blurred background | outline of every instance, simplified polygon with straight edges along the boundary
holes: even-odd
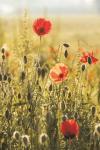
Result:
[[[31,15],[38,15],[46,13],[49,15],[58,15],[75,14],[91,14],[99,13],[100,11],[100,0],[0,0],[0,16],[7,16],[12,17],[10,16],[20,15],[23,10],[23,9],[28,8],[29,11]]]

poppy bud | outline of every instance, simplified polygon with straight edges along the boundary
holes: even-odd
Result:
[[[0,81],[2,81],[2,74],[0,74]]]
[[[71,96],[71,92],[68,93],[68,98],[72,97]]]
[[[64,43],[63,46],[65,47],[69,47],[69,44]]]
[[[86,70],[85,69],[85,65],[83,63],[82,67],[82,71]]]
[[[21,94],[19,93],[18,95],[18,99],[21,99]]]
[[[40,85],[39,88],[40,93],[42,90]]]
[[[67,58],[68,54],[68,51],[66,49],[64,54],[65,58]]]
[[[41,71],[42,80],[43,79],[44,79],[46,71],[44,67]]]
[[[88,57],[88,60],[87,60],[89,64],[92,64],[92,60],[91,57]]]
[[[4,55],[5,50],[3,47],[1,50],[1,51]]]
[[[10,84],[11,80],[11,77],[8,77],[8,81]]]
[[[5,55],[2,55],[2,59],[4,60],[5,59]]]
[[[36,84],[37,85],[39,85],[39,81],[37,79]]]
[[[52,84],[50,84],[49,89],[49,91],[52,91]]]
[[[24,56],[24,64],[27,64],[27,58],[28,57]]]
[[[7,79],[7,75],[5,74],[3,78],[6,82]]]
[[[25,78],[25,74],[24,70],[21,74],[21,80],[23,81]]]
[[[10,120],[11,119],[11,115],[8,109],[7,109],[5,113],[5,116],[7,120]]]
[[[94,105],[91,109],[93,117],[95,115],[96,111],[96,107]]]

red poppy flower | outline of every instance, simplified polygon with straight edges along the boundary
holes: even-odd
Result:
[[[56,83],[62,82],[63,81],[67,79],[68,74],[69,70],[68,72],[68,67],[62,63],[60,63],[56,64],[50,71],[50,74],[49,75],[52,81]]]
[[[70,120],[66,120],[61,123],[61,127],[60,128],[61,132],[64,136],[65,138],[70,139],[75,138],[73,137],[78,137],[79,133],[79,126],[77,122],[73,119],[68,119]]]
[[[85,53],[87,52],[83,52],[83,55],[80,59],[81,62],[84,63],[95,64],[98,60],[99,59],[95,58],[93,52],[89,53],[91,52]]]
[[[33,24],[33,29],[36,33],[37,35],[42,36],[49,33],[49,32],[51,28],[51,22],[47,20],[44,19],[44,18],[40,18],[36,20]]]

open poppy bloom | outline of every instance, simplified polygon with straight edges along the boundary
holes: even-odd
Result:
[[[56,64],[50,71],[50,74],[49,75],[52,81],[56,83],[59,83],[67,79],[68,73],[69,72],[68,68],[65,64],[61,63]]]
[[[95,58],[93,52],[89,53],[91,52],[85,53],[87,52],[83,52],[83,55],[80,59],[81,62],[84,63],[95,64],[98,60],[99,59]]]
[[[36,20],[33,24],[33,30],[35,31],[37,35],[42,36],[49,33],[49,32],[51,28],[51,22],[43,18],[40,18]]]
[[[60,128],[61,132],[64,136],[66,139],[73,139],[74,137],[78,138],[79,132],[79,126],[77,122],[73,119],[68,119],[70,120],[65,120],[61,123],[61,127]]]

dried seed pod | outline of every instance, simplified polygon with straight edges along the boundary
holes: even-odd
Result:
[[[85,69],[85,64],[83,64],[81,68],[83,72]]]
[[[69,44],[65,43],[62,45],[65,47],[69,47]]]
[[[28,57],[24,56],[24,64],[27,64],[27,58]]]
[[[0,74],[0,81],[2,81],[2,74]]]
[[[66,49],[64,53],[65,58],[67,58],[68,54],[68,51]]]
[[[87,57],[89,58],[87,60],[89,64],[92,64],[92,60],[91,57]]]
[[[7,79],[7,75],[5,74],[3,78],[4,81],[8,80]]]
[[[21,79],[22,81],[25,80],[25,74],[24,70],[21,74]]]

